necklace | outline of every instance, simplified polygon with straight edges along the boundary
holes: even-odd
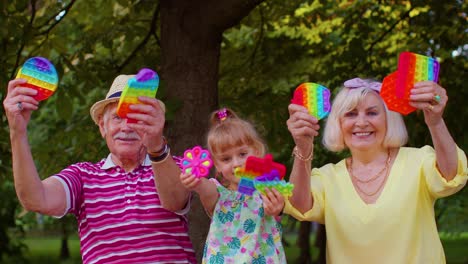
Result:
[[[353,170],[352,166],[353,164],[353,160],[351,156],[350,163],[350,173],[353,178],[357,181],[361,183],[367,183],[372,181],[378,178],[382,172],[386,171],[388,168],[390,163],[391,157],[390,152],[389,150],[387,154],[388,156],[385,165],[382,169],[373,176],[365,180],[361,179],[353,174]]]
[[[356,182],[355,186],[356,186],[360,193],[362,193],[369,197],[373,196],[380,191],[380,190],[383,186],[385,181],[385,177],[384,180],[382,182],[375,191],[371,192],[367,192],[365,191],[360,187],[359,183]]]
[[[356,180],[355,181],[355,184],[354,184],[360,193],[362,193],[369,197],[374,195],[380,191],[383,186],[385,182],[385,176],[381,183],[375,191],[371,192],[367,192],[362,189],[359,184],[362,183],[367,183],[376,179],[385,171],[387,171],[391,160],[390,152],[388,152],[388,157],[386,162],[384,168],[372,177],[366,180],[362,180],[357,177],[353,174],[352,163],[352,157],[350,160],[350,164],[349,169],[352,179]]]

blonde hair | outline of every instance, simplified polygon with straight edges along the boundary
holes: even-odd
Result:
[[[212,112],[210,116],[210,128],[207,137],[207,146],[210,152],[214,157],[230,148],[246,145],[253,148],[259,155],[264,156],[266,152],[266,147],[263,141],[258,134],[252,124],[238,117],[231,109],[225,108]],[[225,110],[226,116],[222,118],[217,114]]]
[[[402,116],[398,113],[389,110],[378,92],[368,87],[353,88],[353,89],[343,87],[334,99],[329,117],[327,119],[325,126],[322,142],[327,149],[334,152],[338,152],[347,149],[347,147],[344,142],[343,134],[341,129],[340,120],[345,114],[355,108],[358,104],[364,100],[364,97],[370,93],[376,94],[384,106],[386,117],[386,134],[383,143],[383,147],[387,148],[398,147],[405,145],[408,139],[407,131]]]

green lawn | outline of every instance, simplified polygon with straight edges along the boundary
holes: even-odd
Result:
[[[464,233],[450,236],[445,234],[440,235],[444,248],[445,253],[448,264],[468,264],[468,232]]]
[[[69,244],[71,259],[66,261],[60,261],[59,257],[60,251],[60,239],[57,237],[30,237],[23,240],[28,248],[26,256],[31,264],[41,264],[45,263],[50,264],[77,264],[81,263],[81,258],[79,250],[79,241],[77,237],[73,237],[69,239]],[[448,264],[468,264],[468,232],[460,235],[452,236],[445,234],[441,234],[441,237],[445,252]],[[296,238],[296,234],[285,234],[285,239],[290,243],[290,247],[285,247],[288,263],[294,263],[294,261],[300,253],[295,245]],[[312,247],[311,250],[314,257],[317,255],[317,248]],[[5,264],[16,264],[18,263],[6,260]],[[313,244],[313,236],[310,243]]]
[[[79,247],[80,247],[78,237],[71,237],[68,241],[68,245],[70,250],[71,258],[66,261],[60,261],[60,246],[61,242],[59,237],[30,237],[22,240],[28,248],[25,255],[28,260],[30,264],[45,264],[43,263],[52,264],[78,264],[82,263],[81,258]],[[5,264],[17,264],[14,262],[10,261],[6,260]]]

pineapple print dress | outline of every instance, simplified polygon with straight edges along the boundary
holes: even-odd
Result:
[[[285,255],[281,240],[282,233],[282,229],[279,217],[268,216],[264,214],[263,203],[259,192],[256,192],[251,196],[227,189],[214,179],[209,179],[216,183],[219,196],[218,202],[215,207],[209,231],[204,249],[203,259],[202,263],[211,264],[227,264],[236,263],[261,264],[286,263]]]

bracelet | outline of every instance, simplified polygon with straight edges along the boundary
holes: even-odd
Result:
[[[166,150],[164,153],[159,156],[153,156],[149,155],[149,158],[153,164],[158,164],[164,162],[170,155],[170,149],[166,144]]]
[[[311,161],[313,158],[313,149],[307,157],[302,156],[299,152],[297,146],[295,146],[293,150],[292,155],[293,156],[297,157],[299,160],[304,161]]]
[[[149,152],[149,151],[147,152],[150,157],[152,156],[155,157],[161,156],[164,152],[166,152],[168,147],[166,138],[163,135],[162,140],[163,138],[163,144],[162,148],[155,152]]]

